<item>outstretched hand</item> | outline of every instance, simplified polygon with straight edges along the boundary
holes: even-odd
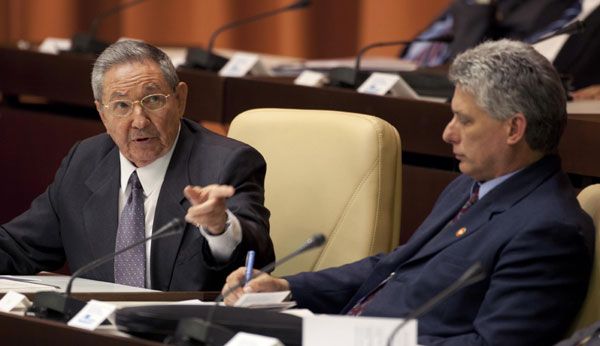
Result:
[[[232,186],[224,185],[218,185],[214,184],[203,187],[195,186],[187,186],[184,190],[184,195],[192,205],[188,210],[184,220],[204,229],[211,234],[218,235],[224,232],[227,219],[226,206],[226,200],[235,194],[235,190]]]

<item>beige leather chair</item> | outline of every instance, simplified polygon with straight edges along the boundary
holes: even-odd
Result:
[[[278,109],[253,109],[238,115],[231,124],[228,135],[254,147],[263,155],[267,163],[267,171],[265,185],[265,204],[271,212],[271,233],[277,258],[283,257],[298,247],[313,234],[322,233],[328,238],[326,244],[321,248],[308,252],[277,268],[274,274],[284,275],[342,265],[379,252],[386,252],[394,248],[399,241],[401,188],[401,151],[399,134],[390,124],[376,117],[354,113],[318,110]]]
[[[600,184],[595,184],[587,187],[580,192],[578,199],[581,206],[593,219],[596,230],[595,251],[595,255],[591,279],[584,305],[574,323],[572,330],[578,330],[600,319]]]

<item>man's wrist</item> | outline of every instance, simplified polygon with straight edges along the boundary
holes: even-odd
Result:
[[[201,224],[199,228],[204,230],[207,235],[212,236],[219,236],[225,233],[231,226],[231,222],[230,217],[228,213],[226,213],[226,219],[224,225],[221,230],[220,232],[216,233],[212,232],[208,227],[202,227],[202,225]]]

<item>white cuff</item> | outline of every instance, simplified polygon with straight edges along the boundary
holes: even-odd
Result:
[[[241,243],[242,237],[241,226],[238,219],[228,208],[226,211],[227,215],[226,228],[222,234],[216,235],[212,235],[202,227],[198,228],[207,241],[211,250],[214,259],[218,262],[226,262],[231,256],[236,247]]]

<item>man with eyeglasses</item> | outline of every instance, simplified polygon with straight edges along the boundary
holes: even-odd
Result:
[[[134,41],[120,41],[107,48],[96,60],[92,74],[92,86],[97,109],[107,132],[82,141],[74,146],[62,163],[53,182],[44,193],[34,200],[29,210],[0,227],[0,274],[31,274],[46,270],[56,270],[66,262],[72,272],[106,254],[119,250],[148,236],[174,218],[185,218],[188,223],[182,233],[138,246],[84,276],[93,279],[162,290],[215,290],[221,287],[227,274],[244,263],[244,257],[249,250],[255,250],[257,265],[262,266],[274,259],[274,250],[268,232],[269,211],[264,207],[263,185],[266,165],[261,155],[250,146],[213,133],[193,122],[183,118],[188,90],[185,83],[179,81],[174,66],[164,52],[148,44]]]

